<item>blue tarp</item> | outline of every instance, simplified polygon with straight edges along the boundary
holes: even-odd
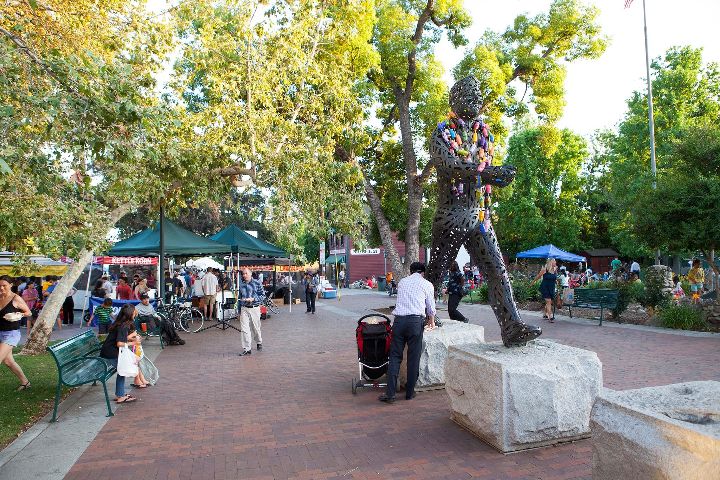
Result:
[[[97,320],[93,314],[93,310],[97,307],[101,306],[104,301],[104,298],[95,297],[91,296],[89,300],[89,310],[91,317],[91,326],[96,327],[98,323]],[[127,304],[137,305],[141,302],[138,300],[121,300],[113,299],[112,304],[113,315],[117,316],[121,308]],[[156,299],[151,299],[150,304],[154,307],[156,307]]]
[[[551,244],[541,246],[533,249],[518,253],[515,257],[520,258],[553,258],[569,262],[586,262],[585,257],[573,254],[560,249]]]

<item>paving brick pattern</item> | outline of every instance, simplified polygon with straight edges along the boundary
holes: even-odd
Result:
[[[351,393],[351,378],[358,373],[354,330],[357,319],[369,308],[385,307],[394,302],[377,295],[344,296],[341,301],[320,301],[317,315],[306,315],[303,304],[263,322],[264,351],[240,358],[240,338],[238,332],[213,330],[188,336],[186,346],[165,348],[156,362],[162,376],[158,386],[134,392],[141,400],[120,408],[66,476],[67,480],[104,479],[368,479],[590,479],[591,446],[588,440],[503,456],[449,420],[449,404],[443,391],[422,392],[413,400],[387,405],[376,401],[379,391],[360,391],[355,397]],[[603,363],[605,387],[623,389],[695,380],[720,379],[720,338],[698,338],[578,324],[560,321],[546,327],[545,337],[597,352]],[[462,310],[477,323],[485,326],[487,340],[499,339],[499,331],[489,308],[466,305]]]

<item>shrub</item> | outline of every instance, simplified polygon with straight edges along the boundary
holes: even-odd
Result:
[[[683,305],[669,305],[660,311],[659,316],[663,326],[669,328],[687,330],[696,330],[703,331],[708,330],[708,324],[704,321],[701,310],[693,306]]]
[[[483,283],[482,285],[469,291],[471,292],[462,298],[462,301],[468,303],[488,303],[489,300],[488,295],[488,287],[487,283]]]
[[[540,300],[539,284],[526,279],[518,279],[511,280],[511,282],[514,298],[516,302],[523,302]]]

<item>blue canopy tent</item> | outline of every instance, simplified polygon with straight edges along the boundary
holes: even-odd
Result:
[[[568,262],[586,262],[585,256],[584,257],[570,253],[558,248],[551,244],[541,246],[533,249],[518,253],[515,257],[520,258],[537,258],[542,259],[553,258]]]

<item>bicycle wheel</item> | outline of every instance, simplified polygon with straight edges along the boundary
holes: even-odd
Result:
[[[183,308],[178,311],[177,318],[177,323],[180,328],[181,329],[186,332],[189,332],[188,326],[191,319],[191,315],[189,309]]]
[[[204,322],[204,315],[198,308],[192,307],[186,310],[187,314],[184,318],[186,319],[185,326],[186,326],[185,331],[189,332],[194,333],[198,332],[203,326]]]

